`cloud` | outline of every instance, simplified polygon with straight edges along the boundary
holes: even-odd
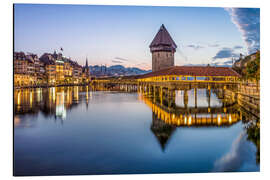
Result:
[[[115,57],[114,59],[122,61],[128,61],[128,59],[123,58],[119,57]]]
[[[192,48],[195,50],[198,50],[205,47],[198,45],[187,45],[187,47]]]
[[[224,65],[232,65],[232,60],[228,60],[228,61],[223,62]]]
[[[219,59],[230,58],[234,57],[238,57],[238,54],[234,53],[234,49],[228,48],[224,48],[220,50],[219,50],[216,55],[212,58],[214,60]]]
[[[242,46],[234,46],[234,49],[242,49],[244,47]]]
[[[217,44],[208,44],[209,47],[219,47],[221,45]]]
[[[247,46],[249,54],[250,53],[252,53],[260,49],[260,9],[258,8],[225,8],[229,13],[231,17],[232,22],[235,24],[241,33],[244,40]]]
[[[124,63],[122,61],[114,60],[111,61],[114,63]]]
[[[237,171],[254,171],[254,169],[258,169],[255,164],[256,160],[256,148],[251,142],[247,141],[247,136],[243,131],[235,140],[232,145],[230,151],[215,162],[213,171],[216,172]]]

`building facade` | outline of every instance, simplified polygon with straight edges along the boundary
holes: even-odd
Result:
[[[36,84],[37,80],[37,78],[35,74],[35,67],[34,60],[22,52],[15,52],[14,55],[13,59],[14,65],[14,85],[17,86],[32,86]]]
[[[256,51],[256,52],[245,57],[241,56],[243,55],[241,53],[239,59],[234,62],[233,67],[236,68],[246,68],[248,63],[255,60],[256,58],[257,53],[260,53],[260,51]]]
[[[164,25],[162,23],[162,25],[159,30],[149,47],[152,54],[152,72],[158,71],[162,69],[168,68],[174,66],[174,54],[176,51],[177,46],[171,37]]]
[[[49,53],[44,53],[39,59],[37,55],[28,53],[26,56],[24,52],[14,52],[14,86],[17,87],[45,86],[70,85],[75,84],[90,83],[90,74],[87,59],[86,61],[86,65],[83,67],[76,62],[70,59],[65,57],[60,53],[53,52],[53,54]]]

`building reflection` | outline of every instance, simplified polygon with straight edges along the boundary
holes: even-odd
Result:
[[[25,114],[30,115],[38,115],[38,113],[42,113],[46,117],[50,116],[54,117],[56,121],[60,120],[62,124],[67,117],[67,110],[75,107],[81,102],[85,99],[86,107],[88,107],[88,103],[92,96],[90,92],[90,87],[86,86],[75,86],[73,87],[55,87],[47,88],[25,89],[20,89],[14,90],[14,114],[15,116],[14,121],[15,125],[19,125],[22,122],[17,115]]]
[[[138,97],[142,101],[149,107],[152,109],[153,114],[156,118],[161,120],[167,124],[178,126],[187,127],[193,126],[197,127],[202,126],[216,126],[220,127],[225,126],[229,126],[239,121],[238,107],[236,103],[232,102],[228,104],[222,103],[222,106],[217,106],[209,107],[211,106],[201,107],[188,107],[186,104],[184,107],[178,106],[174,103],[175,98],[168,98],[162,102],[155,100],[153,97],[146,96],[142,94]],[[186,101],[184,97],[184,102]]]
[[[186,128],[191,127],[195,128],[206,127],[210,128],[213,127],[220,128],[229,127],[234,124],[240,121],[239,107],[236,102],[222,99],[219,99],[217,95],[213,92],[206,89],[198,90],[200,89],[187,90],[183,90],[167,92],[163,90],[158,92],[140,91],[138,98],[146,104],[152,111],[152,119],[151,130],[155,135],[164,152],[166,145],[176,128]],[[199,95],[198,95],[196,91],[200,91]],[[197,96],[200,97],[197,100]]]
[[[216,90],[202,89],[184,89],[176,91],[165,90],[157,91],[154,89],[151,91],[139,90],[139,94],[138,98],[148,106],[152,111],[152,123],[150,128],[156,137],[163,151],[164,151],[174,131],[178,128],[198,128],[202,127],[213,128],[224,128],[229,127],[240,121],[244,124],[246,128],[247,140],[253,142],[257,149],[256,156],[256,162],[260,163],[260,120],[258,115],[248,112],[238,105],[237,101],[234,99],[225,98],[224,93]]]

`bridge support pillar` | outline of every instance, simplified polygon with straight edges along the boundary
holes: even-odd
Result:
[[[185,89],[184,92],[184,105],[186,109],[188,105],[188,90]]]
[[[164,87],[160,86],[160,94],[159,92],[160,96],[160,104],[163,105],[163,88]]]
[[[195,104],[195,108],[197,108],[197,88],[194,88],[194,94]]]
[[[210,108],[211,102],[211,88],[209,89],[208,90],[207,97],[208,95],[207,99],[208,97],[208,108]]]
[[[153,94],[155,100],[156,94],[156,88],[157,87],[153,86]]]
[[[167,98],[166,98],[168,102],[168,106],[169,108],[172,107],[172,102],[173,104],[172,100],[173,102],[173,90],[168,88],[167,91]]]

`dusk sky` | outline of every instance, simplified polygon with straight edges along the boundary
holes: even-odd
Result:
[[[60,51],[60,47],[64,47],[63,55],[77,61],[83,66],[87,57],[90,65],[113,65],[120,64],[127,67],[137,67],[150,70],[152,61],[149,46],[154,37],[163,23],[178,46],[175,55],[175,65],[200,64],[211,64],[228,65],[233,57],[237,58],[240,53],[246,55],[254,52],[260,48],[260,9],[214,8],[187,7],[113,6],[75,5],[44,5],[16,4],[14,11],[14,38],[15,51],[21,51],[35,53],[41,55],[46,52]]]

